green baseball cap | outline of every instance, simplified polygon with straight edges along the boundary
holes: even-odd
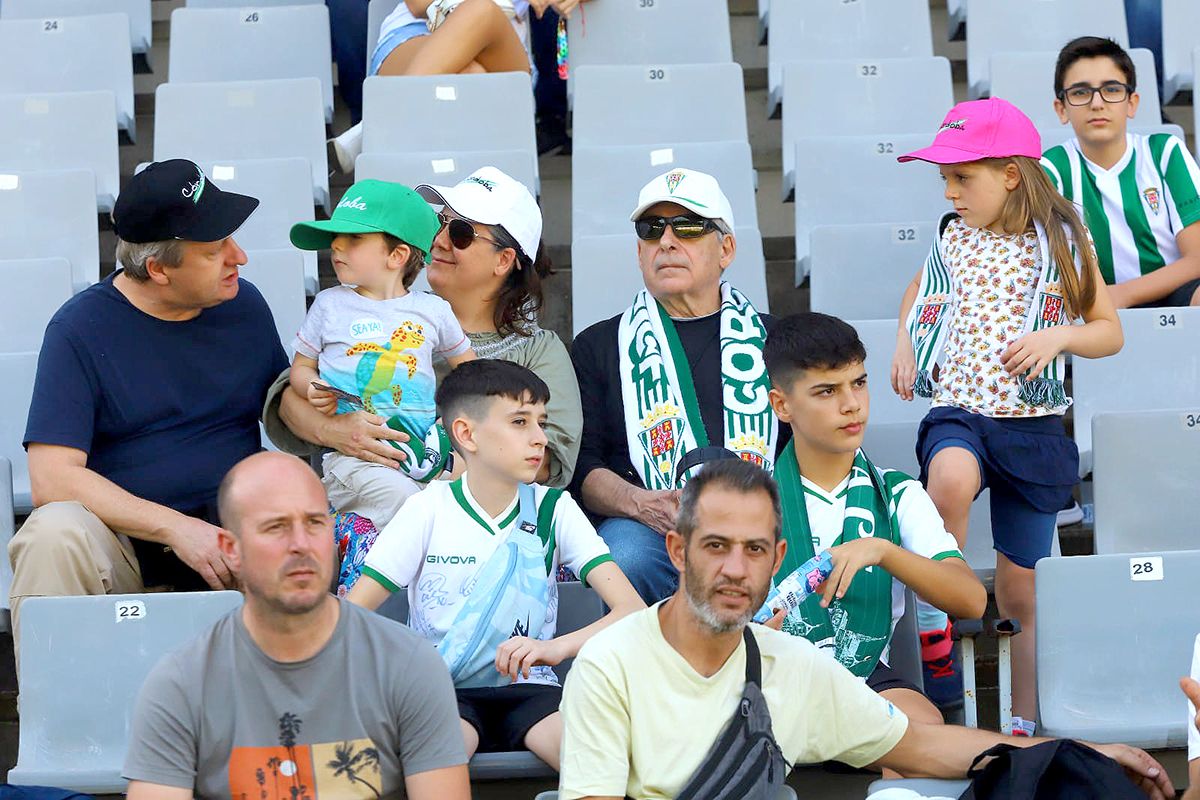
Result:
[[[318,250],[330,248],[332,240],[338,234],[387,233],[423,251],[428,263],[432,242],[442,226],[437,215],[426,201],[411,188],[399,183],[376,180],[363,180],[355,183],[346,191],[329,220],[299,222],[290,229],[290,240],[294,246],[303,250]]]

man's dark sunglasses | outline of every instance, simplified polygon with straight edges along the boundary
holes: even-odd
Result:
[[[693,215],[680,215],[673,217],[651,216],[642,217],[635,222],[635,232],[640,239],[650,241],[661,239],[668,224],[677,237],[683,239],[691,239],[698,238],[712,231],[720,230],[715,220]]]
[[[438,217],[442,224],[447,229],[449,238],[453,247],[458,250],[464,250],[470,247],[477,238],[491,243],[499,247],[505,246],[495,240],[477,233],[471,223],[464,219],[455,217],[450,217],[444,213],[439,213]]]

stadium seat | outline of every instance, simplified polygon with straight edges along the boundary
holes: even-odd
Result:
[[[236,242],[245,250],[261,250],[292,249],[289,233],[293,223],[314,219],[310,169],[306,158],[286,158],[207,162],[200,164],[211,180],[222,189],[248,195],[260,199],[260,205],[234,234]],[[305,267],[305,291],[314,296],[319,289],[317,252],[312,251],[296,251],[302,254]]]
[[[897,336],[897,319],[854,320],[850,322],[858,333],[867,353],[866,367],[871,398],[868,436],[872,427],[882,423],[906,423],[914,425],[924,418],[929,408],[929,399],[917,396],[911,401],[903,401],[892,391],[890,382],[891,366],[895,352]],[[909,451],[915,442],[915,427],[909,442]],[[912,272],[916,275],[916,266]]]
[[[32,509],[27,458],[22,444],[32,395],[38,355],[37,351],[18,353],[0,353],[0,374],[4,374],[6,390],[0,396],[0,457],[7,459],[11,466],[14,507],[17,513],[28,514]]]
[[[42,20],[55,17],[73,17],[117,12],[126,14],[129,22],[132,53],[145,55],[150,52],[152,44],[152,29],[151,0],[3,0],[0,4],[0,19],[33,19]]]
[[[369,72],[372,56],[378,40],[383,21],[396,7],[400,0],[369,0],[368,7],[368,30],[366,40],[367,44],[365,56],[366,67]]]
[[[30,598],[22,603],[22,614],[19,711],[21,720],[18,764],[7,775],[13,785],[51,785],[89,793],[120,794],[127,784],[121,777],[135,699],[150,670],[163,655],[193,638],[242,604],[242,594],[234,591]]]
[[[784,200],[788,199],[793,184],[788,181],[795,171],[795,141],[803,137],[860,137],[883,134],[922,134],[924,147],[931,140],[946,112],[953,104],[949,61],[942,57],[927,58],[790,62],[784,68],[784,90],[789,100],[784,106],[782,141],[783,146]],[[811,157],[833,162],[824,152],[813,152]],[[853,186],[843,178],[837,182]]]
[[[436,185],[454,185],[481,167],[494,166],[525,185],[536,197],[538,189],[536,155],[528,150],[502,150],[456,151],[439,150],[432,152],[379,152],[362,154],[355,160],[355,180],[374,179],[393,181],[412,187],[425,183]]]
[[[729,199],[737,227],[758,227],[754,172],[750,145],[743,141],[690,143],[667,145],[640,145],[575,148],[572,157],[572,229],[574,237],[628,233],[632,228],[630,214],[635,207],[639,191],[650,180],[674,168],[687,168],[714,175]]]
[[[92,171],[95,208],[103,212],[111,212],[119,189],[119,163],[115,95],[110,91],[92,91],[43,94],[0,94],[0,173],[46,170],[70,170],[83,169]]]
[[[951,206],[944,196],[944,187],[936,167],[922,162],[902,164],[896,161],[897,156],[928,145],[932,138],[929,133],[902,135],[804,137],[797,140],[791,147],[794,164],[796,253],[796,284],[800,284],[810,271],[811,230],[817,226],[883,223],[911,225],[935,223]],[[924,259],[923,255],[908,267],[914,275]]]
[[[282,344],[290,360],[293,354],[291,344],[306,316],[305,287],[305,266],[301,251],[290,249],[286,250],[247,250],[247,264],[238,269],[242,278],[254,284],[263,296],[270,308]]]
[[[771,32],[768,49],[768,115],[774,117],[783,98],[783,66],[791,61],[835,59],[927,58],[933,56],[929,0],[858,0],[848,3],[843,0],[807,0],[800,2],[782,0],[772,7]]]
[[[188,158],[198,163],[265,158],[300,157],[308,159],[314,200],[329,212],[328,166],[320,81],[314,78],[202,83],[164,83],[156,91],[154,158],[160,160],[179,157]]]
[[[6,458],[0,457],[0,547],[7,554],[7,546],[15,531],[15,517],[13,505],[12,478],[12,467]],[[11,631],[10,608],[9,598],[12,580],[12,572],[10,559],[0,559],[0,630],[7,632]]]
[[[989,60],[993,54],[1012,50],[1057,52],[1068,41],[1078,36],[1089,35],[1114,38],[1122,47],[1128,47],[1128,34],[1123,0],[1006,0],[1002,3],[991,0],[967,0],[967,65],[969,98],[987,97],[991,92],[989,69]],[[1053,72],[1042,83],[1049,87],[1053,81]],[[1018,38],[1011,35],[1014,30],[1022,31]]]
[[[1178,93],[1193,88],[1195,72],[1193,54],[1200,42],[1200,6],[1193,0],[1162,0],[1162,25],[1163,103],[1170,103]]]
[[[664,66],[588,66],[575,69],[573,136],[575,148],[597,146],[728,141],[748,141],[742,68],[735,63]]]
[[[728,0],[606,0],[588,6],[568,19],[569,64],[568,87],[573,94],[574,70],[581,67],[599,65],[653,65],[657,67],[684,64],[728,64],[733,62]]]
[[[1092,470],[1092,417],[1103,412],[1139,411],[1160,408],[1200,408],[1200,350],[1196,346],[1196,333],[1200,328],[1200,308],[1165,308],[1161,309],[1128,309],[1119,311],[1124,337],[1124,347],[1116,355],[1094,360],[1076,356],[1072,358],[1074,405],[1074,438],[1080,453],[1080,476],[1085,476]]]
[[[368,77],[363,85],[363,153],[420,153],[495,150],[513,150],[527,152],[536,158],[533,97],[529,75],[512,73],[399,77]]]
[[[946,4],[947,10],[947,41],[961,41],[965,36],[967,0],[947,0]]]
[[[1036,566],[1037,672],[1040,735],[1075,738],[1098,743],[1124,743],[1141,748],[1173,748],[1186,746],[1189,722],[1178,686],[1179,677],[1189,671],[1195,635],[1200,628],[1200,604],[1196,603],[1196,576],[1200,574],[1200,550],[1144,555],[1101,555],[1043,559]]]
[[[937,222],[930,221],[913,224],[881,224],[822,226],[812,229],[810,237],[810,310],[856,320],[895,318],[905,290],[925,261],[936,234]]]
[[[0,93],[12,94],[109,90],[116,97],[116,119],[119,129],[126,132],[131,140],[136,140],[132,65],[128,16],[123,14],[110,13],[79,17],[0,20],[0,81]]]
[[[1093,465],[1093,491],[1095,507],[1095,550],[1098,554],[1121,553],[1147,553],[1176,550],[1200,549],[1200,527],[1196,525],[1195,476],[1200,468],[1200,406],[1173,410],[1096,414],[1092,419]]]
[[[332,68],[329,10],[321,4],[279,7],[197,8],[177,8],[170,15],[169,81],[179,83],[314,77],[321,82],[325,121],[331,123],[333,112]],[[214,48],[213,42],[221,42],[221,48]],[[238,58],[229,58],[231,52],[237,52]]]
[[[591,325],[620,313],[628,307],[634,296],[644,285],[637,259],[637,240],[631,226],[627,233],[596,236],[579,236],[573,239],[571,250],[571,263],[573,331],[577,334]],[[756,228],[735,228],[737,251],[733,262],[727,269],[723,277],[744,293],[759,312],[769,312],[761,234]]]
[[[0,227],[0,252],[3,258],[20,259],[62,257],[71,263],[73,289],[78,292],[99,280],[99,249],[96,219],[95,177],[89,170],[54,170],[7,173],[0,169],[0,219],[5,221]]]
[[[1041,52],[999,52],[990,57],[991,94],[1011,102],[1023,111],[1039,128],[1060,126],[1054,107],[1053,79],[1058,51],[1048,50]],[[1137,89],[1140,99],[1136,120],[1152,125],[1161,125],[1161,110],[1156,69],[1152,51],[1142,48],[1128,50],[1136,71]]]
[[[52,316],[73,294],[71,265],[64,257],[0,259],[0,284],[5,288],[0,294],[0,319],[4,320],[3,352],[34,352],[40,349],[45,329]],[[4,488],[0,482],[0,494]]]
[[[769,19],[770,0],[757,0],[757,9],[759,24],[759,44],[768,44]]]

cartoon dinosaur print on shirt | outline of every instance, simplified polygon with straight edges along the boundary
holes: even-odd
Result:
[[[412,355],[402,351],[420,348],[426,342],[423,326],[411,321],[404,321],[392,334],[388,343],[382,346],[372,343],[360,343],[346,350],[346,356],[363,355],[357,364],[356,378],[365,410],[369,413],[376,413],[373,398],[382,393],[390,393],[393,404],[398,407],[402,397],[402,385],[393,386],[392,382],[399,364],[404,364],[407,369],[407,376],[410,380],[417,372],[417,359]]]

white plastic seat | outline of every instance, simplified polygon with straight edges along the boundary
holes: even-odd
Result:
[[[0,173],[24,172],[43,170],[88,170],[93,174],[95,209],[110,213],[119,191],[119,169],[116,100],[112,91],[60,92],[45,94],[0,94]]]
[[[848,3],[843,0],[805,0],[801,2],[781,0],[772,8],[771,29],[768,50],[768,115],[774,117],[782,100],[784,65],[791,61],[831,59],[862,59],[931,57],[933,53],[929,4],[927,0],[858,0]]]
[[[1200,45],[1200,5],[1191,0],[1162,0],[1162,27],[1163,103],[1170,103],[1179,92],[1193,88],[1195,72],[1193,54]]]
[[[95,178],[90,170],[54,170],[7,173],[0,168],[0,219],[5,221],[0,227],[0,258],[26,258],[63,257],[70,263],[74,290],[78,292],[99,280],[99,250],[96,216]]]
[[[638,194],[642,186],[657,176],[675,168],[686,168],[714,175],[729,200],[737,227],[757,228],[758,222],[754,172],[750,145],[744,141],[688,143],[669,145],[639,145],[575,148],[572,158],[572,229],[574,237],[626,233],[632,229],[630,213],[636,207]]]
[[[854,320],[894,318],[905,290],[925,260],[936,235],[937,223],[931,221],[904,225],[885,224],[821,226],[812,229],[810,241],[810,310]]]
[[[494,166],[523,184],[536,196],[538,192],[536,155],[526,150],[501,150],[457,151],[440,150],[431,152],[374,152],[361,154],[355,161],[355,180],[376,179],[397,182],[412,187],[425,183],[436,185],[455,185],[481,167]]]
[[[5,335],[0,344],[4,352],[34,352],[40,349],[46,326],[55,313],[73,294],[71,265],[65,258],[10,259],[0,260],[0,284],[5,288],[0,294],[0,319],[4,319]]]
[[[968,94],[973,99],[991,94],[989,60],[993,54],[1006,51],[1059,51],[1064,44],[1079,36],[1087,35],[1112,38],[1123,47],[1128,47],[1128,34],[1123,0],[1003,0],[967,0],[967,56]],[[1052,85],[1053,75],[1052,71],[1043,82],[1047,87]],[[1021,36],[1013,37],[1012,32],[1018,30]]]
[[[663,65],[650,64],[638,66],[585,66],[575,70],[573,133],[574,147],[725,141],[748,141],[744,85],[742,68],[736,64]]]
[[[595,323],[621,313],[628,307],[636,293],[645,288],[637,259],[637,239],[631,227],[626,234],[576,237],[572,243],[572,300],[573,330],[575,335]],[[747,297],[759,312],[769,312],[761,234],[754,228],[736,228],[737,252],[734,260],[722,276]]]
[[[174,83],[258,80],[313,77],[321,82],[325,122],[330,123],[333,117],[332,63],[329,12],[324,5],[309,4],[274,7],[201,8],[189,7],[175,9],[170,16],[169,79]]]
[[[38,356],[37,352],[0,353],[0,374],[4,375],[5,391],[0,394],[0,457],[6,458],[11,465],[14,506],[18,513],[28,513],[32,508],[28,464],[25,451],[22,445],[32,396]]]
[[[305,265],[300,250],[247,250],[247,263],[239,269],[240,276],[255,285],[269,306],[282,344],[290,360],[293,354],[291,344],[306,316]]]
[[[124,13],[129,20],[131,50],[137,54],[148,54],[152,45],[152,29],[151,0],[4,0],[0,5],[0,19],[43,19],[59,17],[74,17],[108,13]]]
[[[198,163],[269,158],[300,157],[309,160],[312,194],[316,203],[330,211],[326,141],[320,82],[316,77],[272,80],[201,83],[164,83],[156,91],[154,158],[159,161],[171,158],[188,158]]]

